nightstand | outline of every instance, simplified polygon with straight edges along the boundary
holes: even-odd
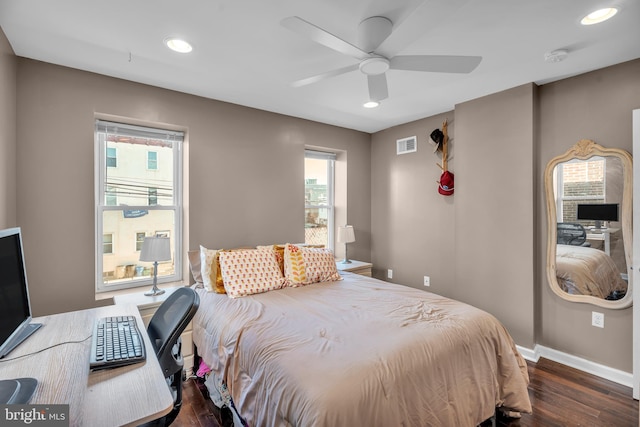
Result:
[[[341,271],[345,271],[354,273],[365,276],[370,277],[372,276],[372,263],[364,262],[353,260],[351,260],[351,263],[342,263],[342,261],[336,261],[337,269]]]
[[[165,293],[157,296],[146,296],[140,291],[133,293],[113,296],[115,305],[126,304],[131,304],[136,305],[146,328],[148,325],[153,315],[157,309],[173,291],[179,288],[175,287],[173,288],[163,288],[167,291]],[[194,360],[194,354],[192,336],[192,323],[190,322],[181,335],[182,346],[181,350],[184,364],[183,369],[185,373],[189,376],[193,370]]]

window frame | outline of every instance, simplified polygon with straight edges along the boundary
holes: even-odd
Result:
[[[335,250],[335,164],[337,157],[336,153],[306,148],[304,157],[306,161],[307,157],[313,159],[327,160],[327,205],[309,204],[305,201],[305,216],[307,209],[327,209],[327,248],[333,251]],[[305,170],[304,176],[305,188],[307,179]]]
[[[136,278],[130,281],[119,283],[106,283],[103,279],[103,255],[104,243],[103,239],[105,234],[111,234],[111,256],[115,253],[116,233],[103,229],[103,220],[105,211],[123,211],[137,210],[160,211],[173,211],[174,227],[172,243],[173,262],[174,266],[173,274],[156,278],[158,283],[178,282],[183,280],[183,169],[183,145],[186,134],[182,131],[149,126],[110,121],[97,118],[95,122],[94,134],[95,210],[95,236],[96,240],[95,263],[95,293],[101,293],[130,288],[144,287],[151,285],[153,280],[151,276]],[[173,181],[173,200],[168,204],[150,206],[146,205],[121,205],[111,206],[106,204],[107,182],[106,184],[107,170],[113,167],[107,165],[107,134],[118,133],[119,128],[125,133],[129,130],[155,134],[154,138],[165,140],[172,143]],[[147,169],[145,163],[141,168]]]
[[[564,221],[564,206],[566,202],[581,200],[596,201],[600,200],[604,202],[606,201],[606,187],[607,163],[605,158],[601,156],[594,156],[587,159],[578,159],[561,163],[556,166],[557,173],[555,181],[556,187],[555,191],[557,195],[556,200],[556,221],[559,223]],[[596,162],[594,161],[602,162],[603,172],[603,188],[602,195],[592,196],[566,196],[564,190],[565,186],[564,179],[564,165],[566,164],[588,162]]]

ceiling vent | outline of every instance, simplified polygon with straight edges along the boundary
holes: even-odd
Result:
[[[417,140],[415,135],[411,137],[403,138],[397,140],[397,155],[410,153],[417,151]]]

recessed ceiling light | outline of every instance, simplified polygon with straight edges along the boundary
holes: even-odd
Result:
[[[370,101],[363,104],[364,109],[365,108],[375,108],[379,106],[380,104],[379,102],[375,101]]]
[[[183,40],[176,38],[168,38],[164,40],[165,45],[172,50],[181,53],[187,53],[192,51],[192,46],[187,42]]]
[[[591,13],[586,16],[580,21],[582,25],[591,25],[603,22],[613,17],[619,10],[615,8],[604,8],[598,10]]]

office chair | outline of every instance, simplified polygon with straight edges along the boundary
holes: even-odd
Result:
[[[561,244],[588,247],[592,245],[585,240],[587,235],[585,228],[581,224],[575,223],[557,223],[557,244]]]
[[[168,426],[174,421],[180,410],[182,403],[182,392],[183,360],[181,354],[181,343],[180,336],[197,311],[199,304],[199,296],[194,290],[188,287],[181,287],[172,293],[159,307],[151,319],[147,329],[150,340],[166,379],[174,398],[174,406],[171,412],[163,417],[144,426]]]

